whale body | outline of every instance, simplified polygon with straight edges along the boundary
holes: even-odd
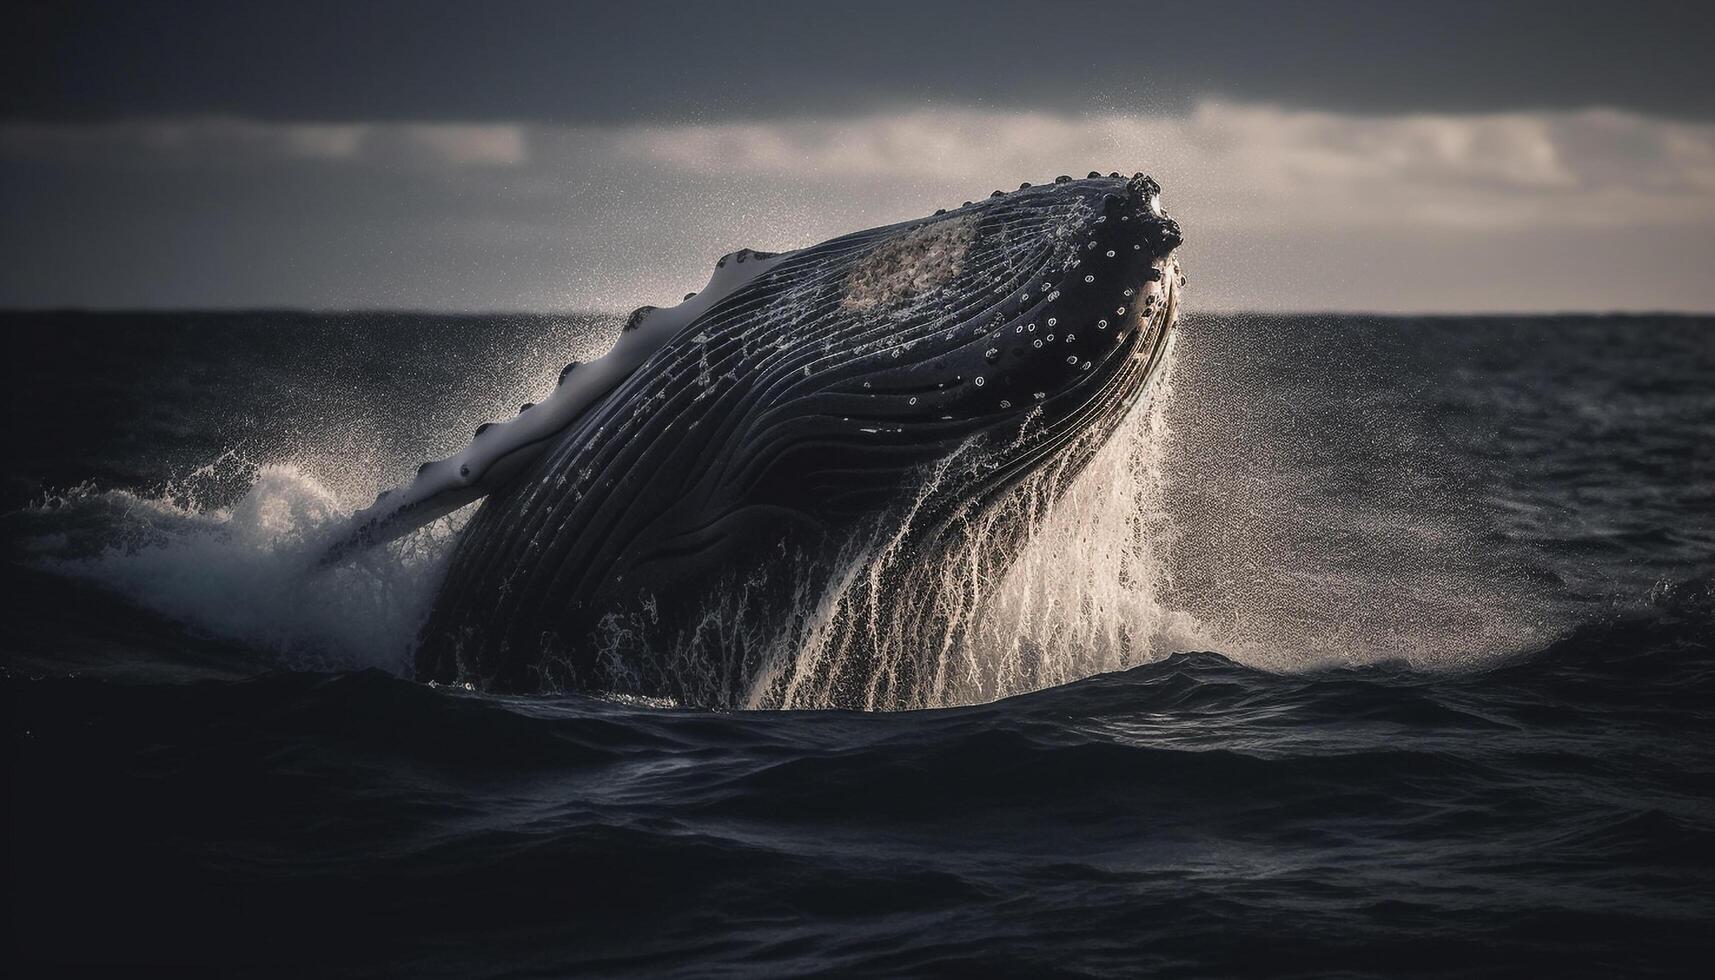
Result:
[[[482,496],[487,498],[462,531],[417,645],[420,679],[505,692],[583,689],[666,696],[706,704],[753,703],[783,676],[772,639],[817,616],[818,600],[882,541],[896,568],[929,563],[956,549],[979,552],[998,570],[1021,539],[1024,520],[985,521],[1021,482],[1050,473],[1049,492],[1074,476],[1144,393],[1176,321],[1182,279],[1174,253],[1182,238],[1152,178],[1092,175],[992,195],[976,203],[776,255],[745,250],[721,258],[708,286],[674,308],[637,310],[608,356],[568,367],[554,395],[508,422],[483,426],[465,451],[425,466],[410,486],[383,495],[327,554],[328,561],[401,533]],[[932,672],[896,652],[888,664],[825,664],[828,703],[861,706],[918,702]],[[865,617],[905,617],[928,635],[952,628],[928,591],[903,580],[883,605],[839,626],[861,640]]]

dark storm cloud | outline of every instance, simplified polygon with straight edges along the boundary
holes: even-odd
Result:
[[[932,104],[1181,113],[1207,97],[1361,112],[1459,112],[1611,106],[1682,118],[1715,116],[1704,48],[1715,33],[1715,5],[1684,3],[1402,3],[1337,0],[1297,3],[944,3],[873,0],[861,4],[619,3],[27,3],[7,16],[0,118],[42,121],[217,114],[271,120],[513,120],[569,123],[826,114]]]

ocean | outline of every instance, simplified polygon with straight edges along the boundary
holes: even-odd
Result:
[[[1091,976],[1702,976],[1715,945],[1715,317],[1435,317],[1192,315],[1182,324],[1169,375],[1060,508],[1000,591],[988,636],[997,669],[924,711],[859,711],[790,701],[742,711],[588,692],[509,698],[415,683],[410,653],[459,515],[341,569],[315,573],[303,557],[345,514],[550,388],[564,362],[601,352],[618,326],[613,317],[256,313],[98,314],[6,313],[11,438],[0,498],[7,599],[1,680],[9,725],[8,929],[14,975],[62,975],[82,968],[265,976],[852,975]]]

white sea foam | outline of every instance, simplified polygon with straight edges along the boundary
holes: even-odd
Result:
[[[35,539],[33,561],[42,567],[99,584],[206,635],[233,641],[263,653],[273,665],[297,669],[350,669],[374,667],[407,674],[413,636],[437,582],[458,515],[426,527],[384,551],[364,555],[341,568],[315,569],[315,556],[351,512],[324,486],[290,463],[249,466],[228,455],[154,496],[79,488],[39,503],[34,514],[67,528]],[[208,469],[236,467],[248,471],[250,487],[234,504],[213,507],[191,488]]]
[[[1143,400],[1058,496],[1051,489],[1065,479],[1052,465],[1024,482],[1000,507],[975,517],[962,546],[929,565],[908,551],[904,532],[850,559],[851,566],[818,601],[812,627],[778,677],[764,676],[750,694],[749,704],[809,707],[850,701],[855,690],[866,708],[927,707],[982,702],[1139,665],[1183,650],[1208,648],[1210,639],[1196,620],[1162,603],[1170,577],[1166,548],[1173,530],[1162,500],[1166,489],[1162,461],[1170,438],[1174,337]],[[985,546],[1011,522],[1022,520],[1027,538],[1011,563],[997,562]],[[900,595],[934,596],[934,635],[924,635],[921,609],[902,609]],[[853,677],[843,660],[863,664],[863,676]],[[900,684],[907,672],[919,674],[914,685]]]

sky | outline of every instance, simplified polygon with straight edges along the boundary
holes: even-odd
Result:
[[[508,310],[626,309],[700,289],[719,254],[741,247],[782,250],[1067,173],[1148,171],[1163,184],[1163,205],[1182,222],[1194,309],[1393,312],[1715,310],[1715,92],[1705,48],[1715,33],[1715,5],[1682,3],[1077,3],[436,3],[61,3],[14,3],[0,46],[0,302],[13,307]]]

